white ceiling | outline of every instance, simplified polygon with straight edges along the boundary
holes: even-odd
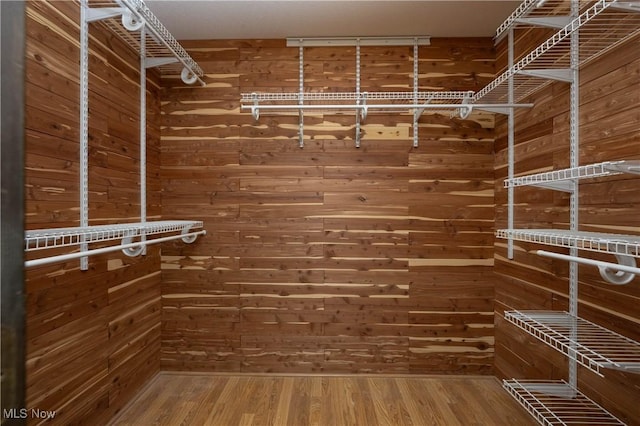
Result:
[[[339,0],[282,0],[278,1],[262,0],[204,0],[200,1],[180,0],[146,0],[146,4],[177,40],[202,39],[257,39],[297,37],[380,36],[410,36],[425,35],[435,37],[492,37],[496,29],[521,1],[505,0],[448,0],[444,1],[424,0],[403,1]]]

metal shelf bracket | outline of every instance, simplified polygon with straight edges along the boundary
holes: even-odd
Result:
[[[572,69],[533,69],[531,70],[522,70],[518,71],[518,74],[523,75],[558,81],[567,82],[572,82]]]
[[[93,8],[87,7],[85,18],[85,22],[95,22],[107,19],[116,18],[124,14],[124,8],[120,7],[108,8]]]

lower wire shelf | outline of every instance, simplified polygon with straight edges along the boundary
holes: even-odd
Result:
[[[562,380],[545,381],[535,380],[522,380],[512,379],[503,381],[504,388],[540,423],[547,426],[568,425],[625,425],[620,420],[583,394]]]
[[[144,253],[144,249],[149,245],[180,239],[187,244],[193,243],[198,236],[206,234],[201,221],[171,220],[169,221],[159,221],[128,223],[82,227],[29,230],[25,232],[25,253],[46,249],[79,246],[81,250],[68,253],[26,260],[25,267],[31,267],[38,266],[121,250],[126,256],[135,257]],[[80,245],[84,244],[113,241],[119,239],[123,240],[119,245],[89,249],[88,246],[83,247]],[[147,239],[148,236],[175,232],[180,233],[159,238]]]
[[[593,323],[565,312],[557,311],[505,311],[505,319],[515,325],[599,375],[603,375],[600,369],[609,368],[635,372],[640,372],[640,343]]]
[[[156,221],[90,226],[86,227],[58,228],[29,230],[25,232],[25,251],[77,245],[84,242],[91,243],[133,237],[180,231],[187,231],[203,227],[203,221],[171,220]]]

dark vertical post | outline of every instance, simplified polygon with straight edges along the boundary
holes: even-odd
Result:
[[[27,420],[22,418],[20,410],[25,408],[25,335],[24,268],[23,250],[24,244],[24,188],[23,181],[24,159],[24,101],[25,27],[25,1],[0,1],[1,69],[1,111],[0,122],[1,128],[0,175],[1,197],[0,213],[1,221],[0,273],[1,309],[1,361],[2,425],[12,425],[25,424]]]

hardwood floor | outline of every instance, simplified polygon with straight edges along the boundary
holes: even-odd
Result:
[[[385,376],[312,376],[230,375],[175,373],[159,373],[150,383],[117,417],[112,420],[111,425],[292,425],[296,426],[311,425],[325,426],[352,425],[444,425],[448,426],[463,425],[535,425],[534,419],[505,392],[496,378],[487,376],[460,377],[446,376],[389,377]]]

